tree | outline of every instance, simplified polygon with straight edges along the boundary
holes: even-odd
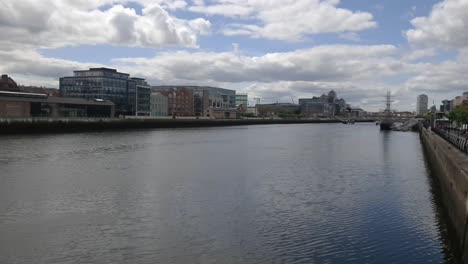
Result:
[[[459,107],[449,113],[448,117],[450,121],[455,121],[459,124],[468,124],[468,108],[463,107]]]

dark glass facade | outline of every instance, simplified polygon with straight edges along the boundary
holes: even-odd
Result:
[[[60,94],[65,97],[70,97],[90,99],[102,99],[112,101],[116,106],[116,115],[135,115],[136,95],[136,91],[137,83],[144,79],[130,78],[129,74],[121,73],[113,69],[103,68],[91,68],[90,70],[82,71],[75,71],[73,76],[60,78]],[[141,91],[141,95],[138,96],[138,101],[145,102],[145,106],[141,106],[143,109],[148,108],[147,112],[149,113],[150,89],[147,92]],[[140,112],[140,105],[138,109]]]

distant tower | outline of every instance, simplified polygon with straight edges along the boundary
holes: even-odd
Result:
[[[331,104],[335,104],[337,97],[337,95],[335,91],[331,90],[328,94],[328,103]]]
[[[336,103],[337,95],[335,91],[331,90],[328,94],[327,99],[329,112],[329,116],[335,116],[336,112]]]
[[[426,115],[428,111],[428,96],[424,94],[422,94],[417,97],[416,114],[420,116]]]

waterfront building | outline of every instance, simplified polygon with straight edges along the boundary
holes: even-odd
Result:
[[[440,106],[440,112],[447,113],[451,111],[450,105],[451,106],[450,100],[443,100],[441,105]]]
[[[359,118],[365,117],[367,114],[367,112],[360,108],[351,108],[350,111],[350,117]]]
[[[168,110],[168,97],[159,92],[152,92],[151,95],[151,116],[167,116],[169,115]]]
[[[1,75],[0,82],[0,91],[14,91],[19,92],[19,90],[17,84],[12,78],[5,74],[3,75]]]
[[[252,115],[257,116],[257,111],[255,106],[248,106],[246,110],[246,113],[249,114],[254,114]]]
[[[243,105],[245,107],[249,106],[248,105],[248,95],[246,94],[237,94],[235,95],[236,101],[236,105],[237,107],[241,105]]]
[[[468,92],[464,92],[461,96],[457,96],[452,100],[451,105],[451,110],[453,110],[457,108],[457,107],[464,106],[468,105]]]
[[[340,115],[344,113],[346,109],[346,103],[345,99],[341,98],[336,101],[336,105],[335,109],[336,107],[335,115]]]
[[[319,97],[303,98],[299,99],[299,104],[301,107],[301,113],[306,116],[312,117],[321,116],[327,117],[331,117],[344,114],[345,110],[347,106],[345,99],[337,97],[337,93],[335,91],[331,90],[328,94],[324,94]]]
[[[56,118],[61,118],[92,117],[109,118],[114,116],[115,106],[113,102],[99,99],[68,98],[64,97],[52,97],[45,94],[35,93],[28,93],[4,91],[0,91],[0,117],[15,118],[45,117]]]
[[[194,116],[194,101],[193,90],[181,87],[164,88],[158,87],[152,87],[153,92],[158,92],[162,95],[168,97],[168,115],[173,116]]]
[[[240,117],[240,115],[239,111],[236,110],[238,109],[227,109],[213,108],[209,108],[207,111],[206,117],[208,117],[211,119],[236,119]]]
[[[416,113],[418,116],[422,116],[427,114],[428,110],[428,96],[424,94],[422,94],[417,97]]]
[[[300,110],[303,115],[311,117],[312,116],[328,115],[328,104],[324,98],[322,97],[314,97],[312,98],[303,98],[299,99]]]
[[[299,113],[300,109],[300,105],[296,104],[288,103],[273,103],[271,104],[257,104],[256,107],[257,115],[262,116],[270,116],[268,117],[278,116],[282,114],[295,114]]]
[[[222,88],[205,86],[152,86],[153,91],[166,92],[172,92],[180,90],[191,91],[191,101],[188,106],[192,107],[192,115],[197,116],[203,116],[208,117],[210,114],[210,108],[219,109],[232,109],[236,108],[236,91]],[[169,102],[169,109],[171,109],[171,102]]]
[[[130,78],[130,74],[118,72],[116,69],[102,68],[91,68],[87,70],[74,71],[74,76],[60,78],[60,92],[62,96],[67,97],[90,99],[96,99],[109,100],[115,103],[116,107],[116,115],[136,115],[137,106],[138,102],[145,102],[141,109],[143,114],[149,114],[149,101],[150,91],[138,89],[142,93],[137,95],[137,84],[141,79]]]
[[[151,112],[151,104],[150,99],[152,90],[145,80],[146,79],[132,77],[134,78],[130,79],[136,82],[136,97],[132,95],[128,98],[133,99],[134,97],[135,103],[135,108],[136,116],[149,116]]]

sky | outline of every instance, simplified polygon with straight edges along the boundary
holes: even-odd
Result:
[[[149,84],[208,85],[233,89],[240,93],[248,93],[251,103],[256,96],[262,103],[275,102],[297,102],[298,98],[318,96],[333,89],[351,105],[370,111],[377,111],[384,108],[384,98],[388,89],[393,93],[394,108],[401,111],[414,111],[417,94],[428,94],[430,103],[440,104],[441,100],[453,98],[468,90],[468,28],[468,0],[381,0],[131,0],[1,0],[0,7],[0,73],[9,75],[20,84],[58,88],[58,78],[72,75],[73,71],[95,67],[110,67],[137,77],[146,78]]]

